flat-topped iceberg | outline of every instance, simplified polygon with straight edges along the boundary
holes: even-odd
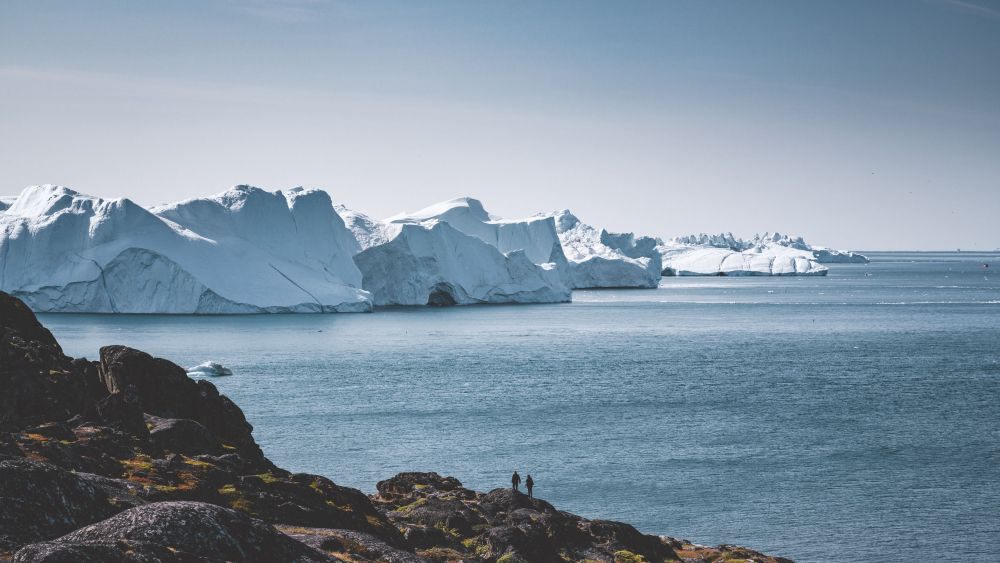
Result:
[[[127,199],[107,200],[81,194],[65,187],[46,185],[28,187],[0,215],[0,289],[17,295],[37,311],[121,313],[247,313],[270,312],[347,312],[371,310],[371,299],[361,287],[361,274],[352,260],[353,237],[334,210],[326,192],[300,189],[272,192],[248,186],[237,186],[214,197],[193,199],[149,211]]]
[[[792,275],[827,275],[828,269],[820,264],[811,251],[777,243],[771,240],[771,235],[759,235],[750,242],[735,238],[730,232],[716,235],[700,234],[659,241],[657,248],[662,257],[664,275],[773,275],[777,276]],[[784,240],[779,236],[776,240]]]
[[[688,276],[719,275],[733,276],[744,275],[782,276],[787,275],[827,275],[828,269],[817,262],[807,253],[781,247],[775,249],[736,251],[724,248],[682,245],[664,243],[659,247],[663,260],[664,275]]]

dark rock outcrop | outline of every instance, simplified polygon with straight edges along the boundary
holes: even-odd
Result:
[[[195,420],[187,419],[162,418],[150,415],[145,415],[145,425],[149,427],[149,434],[153,445],[160,449],[178,454],[193,455],[205,454],[210,455],[222,455],[225,451],[221,442],[204,426]]]
[[[205,503],[189,502],[164,502],[144,505],[122,512],[106,520],[89,525],[52,541],[26,546],[15,555],[14,562],[61,561],[158,561],[235,561],[330,562],[334,559],[278,531],[271,526],[237,511]]]
[[[446,478],[434,473],[405,473],[377,484],[378,495],[374,498],[397,524],[405,529],[407,538],[419,546],[418,553],[435,552],[434,546],[445,546],[462,558],[480,558],[491,561],[499,559],[534,562],[557,562],[572,560],[614,561],[616,552],[627,552],[643,557],[647,561],[667,561],[679,559],[669,541],[655,536],[644,535],[626,524],[589,520],[555,509],[551,504],[508,489],[497,489],[485,494],[465,489],[455,478]]]
[[[31,311],[20,300],[0,291],[0,429],[47,422],[65,420],[95,400],[105,395],[97,378],[96,370],[87,360],[72,360],[64,355],[61,348],[49,331],[42,326]]]
[[[21,458],[0,458],[0,552],[9,551],[23,544],[59,536],[87,524],[106,518],[119,510],[111,500],[105,490],[71,472],[56,467],[52,465]]]
[[[198,422],[218,437],[222,442],[233,446],[246,458],[259,461],[259,468],[265,470],[273,467],[264,457],[262,452],[252,437],[252,427],[246,420],[242,412],[231,400],[220,394],[213,384],[204,380],[196,381],[188,377],[185,370],[173,363],[124,346],[106,346],[100,349],[100,377],[109,392],[115,394],[132,390],[142,408],[142,412],[164,418],[189,419]]]

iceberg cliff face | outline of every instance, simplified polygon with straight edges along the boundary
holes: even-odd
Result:
[[[0,289],[21,296],[35,311],[132,313],[230,313],[367,311],[372,307],[368,294],[360,289],[361,274],[351,259],[353,238],[333,209],[328,195],[322,191],[294,189],[282,194],[240,185],[212,198],[195,199],[148,211],[127,199],[107,200],[84,195],[64,187],[47,185],[26,188],[0,215]]]
[[[524,219],[504,220],[489,214],[478,199],[463,197],[436,204],[414,213],[398,215],[386,220],[393,224],[411,224],[432,221],[445,222],[461,232],[476,237],[506,253],[520,249],[536,264],[554,264],[568,286],[574,288],[625,287],[656,287],[660,277],[659,255],[655,250],[656,240],[644,237],[637,240],[630,234],[617,235],[598,230],[583,224],[567,211],[538,215]]]
[[[386,242],[368,247],[353,258],[363,273],[363,287],[372,294],[375,305],[429,305],[436,306],[483,303],[546,303],[570,301],[571,293],[553,264],[538,265],[531,261],[523,251],[517,250],[505,254],[478,238],[461,232],[446,222],[431,221],[427,222],[401,224],[395,237]]]
[[[570,284],[575,288],[655,288],[659,284],[662,268],[660,255],[656,248],[656,240],[649,237],[636,237],[631,233],[618,234],[596,229],[582,222],[567,209],[545,215],[554,219],[561,244],[569,264]]]
[[[445,222],[463,233],[479,238],[504,253],[520,250],[535,264],[553,263],[562,264],[565,260],[555,224],[550,218],[542,216],[516,220],[504,220],[488,214],[480,201],[470,197],[462,197],[432,205],[414,213],[397,215],[386,220],[389,224],[417,224],[429,221]]]

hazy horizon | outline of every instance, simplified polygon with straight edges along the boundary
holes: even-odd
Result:
[[[595,227],[666,237],[696,233],[780,231],[819,245],[858,250],[995,250],[1000,240],[1000,3],[968,0],[799,2],[529,3],[355,3],[319,0],[222,0],[141,4],[52,2],[0,4],[0,195],[15,195],[30,184],[56,183],[100,197],[127,197],[147,206],[215,193],[242,182],[273,190],[301,185],[326,189],[336,202],[379,218],[460,196],[476,197],[495,215],[514,218],[566,207]]]

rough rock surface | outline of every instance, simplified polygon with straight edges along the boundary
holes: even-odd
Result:
[[[19,551],[14,558],[15,562],[72,560],[81,555],[92,561],[104,561],[110,558],[125,560],[140,558],[151,560],[166,558],[171,561],[185,561],[197,558],[210,561],[255,561],[328,562],[334,559],[278,531],[272,526],[234,510],[199,502],[159,502],[136,507],[48,542],[29,545]]]
[[[485,494],[466,489],[457,479],[430,473],[403,473],[379,483],[372,498],[320,476],[289,473],[265,459],[241,410],[207,381],[193,381],[178,365],[123,346],[103,347],[100,362],[69,359],[21,301],[0,293],[0,505],[0,559],[26,562],[385,561],[389,562],[454,561],[501,563],[581,560],[634,563],[668,561],[714,562],[744,559],[765,563],[786,561],[736,547],[709,548],[640,533],[628,524],[587,519],[557,510],[547,502],[501,488]]]

